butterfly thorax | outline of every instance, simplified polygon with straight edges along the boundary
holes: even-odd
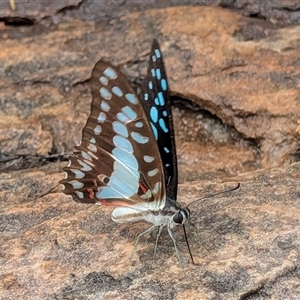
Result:
[[[133,205],[129,207],[116,207],[112,214],[112,218],[114,222],[121,223],[144,221],[157,226],[167,226],[171,228],[178,224],[183,224],[187,222],[189,218],[190,214],[190,210],[187,208],[183,208],[179,203],[172,199],[166,198],[165,204],[163,208],[155,210],[150,204],[146,206],[141,204]]]

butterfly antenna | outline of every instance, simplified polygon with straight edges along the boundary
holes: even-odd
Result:
[[[213,197],[217,195],[219,195],[225,193],[231,192],[238,189],[240,187],[240,183],[238,183],[236,187],[223,191],[213,194],[205,196],[196,200],[191,202],[191,203],[186,206],[187,207],[194,203],[204,199]],[[195,265],[193,257],[188,240],[185,226],[183,223],[183,230],[185,239],[188,249],[188,251],[190,255],[192,264]]]
[[[215,194],[208,195],[193,201],[186,206],[187,207],[188,207],[192,204],[199,201],[204,199],[209,198],[222,194],[231,192],[238,189],[240,187],[240,183],[238,183],[237,186],[227,190],[215,193]]]

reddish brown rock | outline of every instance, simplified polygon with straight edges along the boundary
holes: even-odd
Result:
[[[191,265],[182,232],[179,227],[176,232],[181,254],[181,263],[177,262],[171,240],[166,232],[162,236],[158,251],[158,257],[153,257],[155,235],[142,239],[132,260],[128,259],[136,235],[146,228],[146,223],[117,225],[110,220],[109,211],[97,206],[78,204],[57,190],[47,194],[47,191],[56,185],[62,174],[58,174],[61,164],[49,171],[36,171],[16,172],[0,176],[1,202],[0,226],[2,234],[0,238],[1,248],[0,292],[2,299],[131,299],[141,297],[149,299],[252,299],[256,297],[263,299],[277,298],[296,299],[298,296],[300,235],[299,230],[300,208],[298,191],[300,171],[300,164],[296,163],[287,168],[263,170],[241,175],[228,182],[205,180],[184,183],[179,186],[179,202],[186,204],[201,196],[233,186],[237,180],[241,182],[241,189],[230,194],[204,200],[192,206],[192,217],[187,227],[190,245],[197,265]]]
[[[1,168],[40,167],[0,174],[0,298],[10,299],[204,299],[297,299],[299,292],[299,191],[299,163],[289,164],[297,159],[299,150],[299,27],[275,29],[264,22],[251,20],[218,8],[182,7],[131,14],[107,23],[93,25],[72,23],[53,29],[4,29],[0,46],[0,142]],[[147,237],[141,241],[132,262],[128,260],[134,239],[148,225],[142,224],[118,226],[110,220],[110,211],[100,207],[77,204],[58,189],[49,192],[64,175],[60,172],[64,164],[48,163],[56,155],[66,156],[81,136],[81,130],[89,113],[91,99],[88,82],[92,67],[99,58],[105,56],[121,67],[128,76],[137,83],[145,72],[151,40],[155,37],[160,41],[175,103],[182,103],[174,109],[175,129],[178,148],[180,180],[178,199],[184,205],[204,195],[219,191],[241,182],[240,190],[214,199],[210,198],[192,205],[192,216],[188,229],[189,239],[197,266],[191,265],[181,230],[176,231],[182,258],[181,264],[176,261],[170,238],[166,232],[159,244],[159,256],[154,259],[152,253],[155,236]]]
[[[298,45],[299,27],[273,30],[262,22],[254,22],[221,9],[186,7],[181,9],[173,8],[132,15],[110,23],[97,26],[81,24],[35,35],[19,38],[15,30],[7,31],[9,38],[0,44],[1,84],[1,108],[10,121],[2,118],[0,125],[3,140],[0,144],[4,155],[9,156],[14,148],[17,154],[34,155],[63,154],[80,140],[80,132],[89,113],[90,95],[87,83],[94,63],[101,57],[110,57],[111,61],[123,67],[124,71],[133,79],[145,72],[146,62],[137,64],[137,60],[147,61],[147,55],[151,40],[155,35],[160,39],[173,95],[192,100],[204,110],[219,118],[207,125],[199,119],[195,126],[199,129],[189,128],[194,142],[198,142],[202,145],[228,145],[238,162],[231,162],[236,167],[228,166],[223,171],[231,173],[242,172],[258,168],[287,164],[298,159],[299,140],[299,106]],[[16,144],[23,136],[31,136],[28,128],[16,134],[15,130],[21,123],[33,125],[40,129],[35,137],[23,140],[20,148]],[[176,129],[184,135],[178,137],[178,148],[192,140],[180,129],[187,126],[176,119]],[[215,155],[208,149],[198,156],[206,157],[214,170],[215,162],[211,156]],[[153,24],[156,33],[151,36],[149,29],[149,23]],[[185,117],[178,116],[182,121]]]
[[[22,22],[26,23],[26,18],[28,22],[32,22],[39,21],[46,17],[52,16],[64,9],[69,8],[73,8],[80,4],[83,1],[75,0],[46,1],[39,0],[37,1],[25,1],[9,0],[5,1],[0,1],[0,18],[3,18],[7,23],[16,22]]]
[[[300,5],[298,1],[294,0],[232,0],[190,0],[180,1],[176,0],[160,1],[152,0],[144,1],[128,0],[123,2],[117,1],[95,0],[89,0],[81,1],[75,0],[53,1],[45,1],[39,0],[22,2],[14,0],[0,1],[0,18],[4,20],[7,24],[32,24],[36,22],[40,22],[47,23],[52,22],[56,24],[68,21],[75,20],[94,21],[98,22],[113,19],[125,14],[157,8],[176,7],[184,5],[191,5],[201,7],[202,5],[213,6],[220,6],[233,9],[243,15],[249,17],[266,20],[279,26],[294,24],[299,24],[300,16]]]

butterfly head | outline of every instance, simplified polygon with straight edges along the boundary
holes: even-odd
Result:
[[[190,217],[190,209],[186,207],[182,207],[178,202],[172,199],[168,198],[167,199],[164,209],[167,213],[169,216],[170,223],[170,227],[172,228],[176,225],[179,224],[183,225],[188,222],[188,221]]]
[[[174,223],[179,224],[186,224],[184,223],[188,222],[190,215],[190,210],[187,208],[180,208],[178,212],[173,216],[173,219]]]

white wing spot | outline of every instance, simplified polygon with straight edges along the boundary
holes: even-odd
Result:
[[[101,84],[106,86],[108,84],[108,80],[105,76],[101,76],[99,80]]]
[[[79,170],[75,169],[70,169],[70,171],[74,173],[77,180],[78,179],[84,178],[85,174]]]
[[[92,169],[89,165],[84,162],[80,160],[77,160],[79,164],[84,168],[80,169],[83,171],[91,171]]]
[[[104,123],[104,122],[106,119],[106,114],[104,112],[100,112],[98,117],[97,120],[98,122],[103,123]]]
[[[97,125],[94,129],[94,131],[95,135],[99,135],[102,131],[102,127],[99,125]]]
[[[111,93],[107,88],[103,87],[101,88],[100,88],[99,92],[101,97],[106,100],[110,100],[112,98],[112,94]]]
[[[150,138],[141,135],[140,133],[136,132],[131,132],[131,136],[136,142],[140,144],[144,144],[148,143],[149,139]]]
[[[110,105],[107,103],[109,102],[107,102],[103,100],[104,101],[102,101],[100,106],[103,111],[108,112],[110,109]]]
[[[117,78],[117,74],[113,68],[109,67],[107,67],[105,71],[104,70],[103,74],[110,79],[115,79]]]
[[[71,180],[73,181],[69,181],[69,185],[70,183],[73,187],[73,189],[79,189],[83,187],[85,185],[83,183],[75,180]]]
[[[84,198],[84,194],[83,193],[79,191],[75,191],[76,195],[77,193],[78,198],[83,199]]]
[[[82,157],[86,160],[90,160],[91,162],[92,159],[90,155],[88,154],[86,153],[88,152],[82,151],[81,152]]]
[[[154,186],[153,191],[152,189],[153,194],[156,194],[161,188],[161,182],[157,182]]]
[[[143,158],[145,162],[150,163],[154,161],[154,157],[152,156],[144,155]]]
[[[152,177],[156,175],[158,173],[158,169],[156,169],[158,168],[154,169],[148,172],[148,176]]]
[[[93,144],[89,144],[87,148],[93,152],[97,152],[97,147]]]
[[[98,160],[98,157],[93,153],[89,151],[87,153],[92,157],[97,160]]]

